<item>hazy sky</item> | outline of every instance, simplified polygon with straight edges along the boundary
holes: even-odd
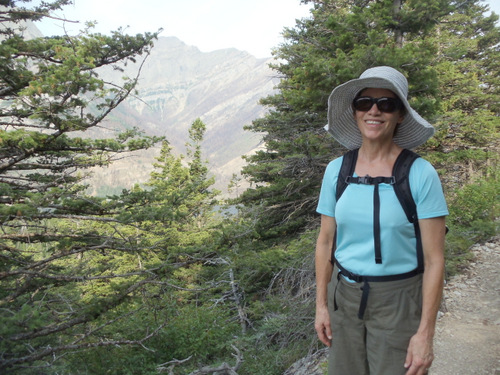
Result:
[[[299,0],[126,0],[75,0],[75,5],[65,7],[56,14],[71,20],[86,21],[98,21],[96,32],[106,33],[119,27],[127,27],[127,34],[150,32],[163,28],[162,36],[176,36],[188,45],[196,46],[203,52],[232,47],[246,51],[259,58],[271,56],[271,49],[281,42],[281,34],[284,27],[293,27],[297,18],[309,16],[309,5],[301,5]],[[45,36],[64,33],[62,23],[49,19],[37,25]],[[82,24],[77,25],[66,23],[64,27],[71,35],[83,28]],[[500,0],[486,0],[494,12],[500,15]]]
[[[122,27],[127,27],[127,34],[142,33],[148,31],[154,32],[163,27],[162,36],[176,36],[187,44],[195,46],[204,52],[233,47],[248,52],[257,57],[271,57],[271,49],[281,41],[281,33],[285,26],[291,27],[295,26],[295,19],[309,15],[309,6],[300,5],[300,0],[131,0],[75,0],[75,6],[67,6],[56,14],[72,20],[97,21],[99,26],[94,30],[102,33]],[[53,20],[47,20],[37,25],[44,35],[58,34],[62,32],[62,24]],[[76,32],[83,26],[66,23],[66,29]]]

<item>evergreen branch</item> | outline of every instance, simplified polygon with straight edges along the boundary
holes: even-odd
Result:
[[[113,274],[97,276],[82,275],[78,276],[66,275],[52,275],[41,272],[21,270],[19,270],[8,272],[0,272],[0,280],[6,277],[24,275],[34,278],[35,277],[43,279],[62,281],[71,282],[71,281],[80,282],[100,280],[105,280],[119,278],[125,278],[135,276],[141,276],[146,274],[150,274],[156,269],[148,270],[150,269],[144,271],[132,272],[124,274]],[[194,291],[209,290],[207,289],[201,289],[199,290],[192,290]],[[190,289],[184,289],[178,288],[185,291]],[[159,284],[157,281],[155,284]]]
[[[157,335],[158,333],[165,325],[163,324],[158,327],[155,330],[139,340],[102,340],[98,342],[77,344],[70,344],[52,347],[50,345],[43,349],[23,357],[8,359],[0,359],[0,369],[4,369],[9,368],[15,365],[37,361],[49,356],[55,357],[56,353],[71,351],[102,347],[126,345],[138,345],[150,351],[154,351],[144,346],[144,342]]]
[[[15,341],[20,341],[32,339],[34,338],[47,336],[52,334],[62,332],[72,327],[93,321],[97,319],[107,311],[111,310],[122,303],[131,293],[150,282],[151,281],[147,279],[138,282],[132,285],[120,295],[114,298],[109,298],[106,302],[102,301],[97,309],[95,308],[91,311],[87,312],[83,312],[83,314],[75,318],[60,324],[54,324],[35,331],[29,332],[18,333],[8,337],[8,340]],[[0,368],[2,368],[2,364],[0,361]]]

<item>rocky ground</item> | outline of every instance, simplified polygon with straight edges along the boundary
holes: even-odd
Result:
[[[495,241],[481,245],[477,245],[472,249],[475,259],[462,274],[452,278],[445,287],[443,308],[442,315],[438,321],[435,342],[435,354],[436,358],[432,367],[431,374],[442,375],[500,375],[500,240],[498,237]]]
[[[474,259],[463,272],[447,281],[444,291],[444,298],[437,325],[437,330],[435,340],[435,360],[429,374],[436,375],[500,375],[500,238],[496,238],[490,242],[472,247]],[[286,371],[284,375],[322,375],[326,373],[325,363],[327,354],[327,350],[323,350],[310,357],[303,359]]]

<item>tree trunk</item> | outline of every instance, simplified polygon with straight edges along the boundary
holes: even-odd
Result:
[[[395,39],[396,45],[398,48],[402,48],[403,44],[403,34],[401,29],[400,20],[400,15],[402,3],[402,0],[394,0],[393,3],[393,18],[395,22],[394,31],[395,35]]]

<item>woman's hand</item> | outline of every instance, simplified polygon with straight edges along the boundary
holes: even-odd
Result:
[[[407,352],[406,360],[404,365],[408,370],[406,375],[423,375],[427,374],[429,369],[432,364],[434,358],[433,349],[433,341],[432,337],[427,337],[423,334],[417,333],[411,338]]]
[[[324,307],[320,307],[316,309],[315,327],[319,340],[327,346],[329,347],[331,346],[332,334],[328,309],[325,305]]]

